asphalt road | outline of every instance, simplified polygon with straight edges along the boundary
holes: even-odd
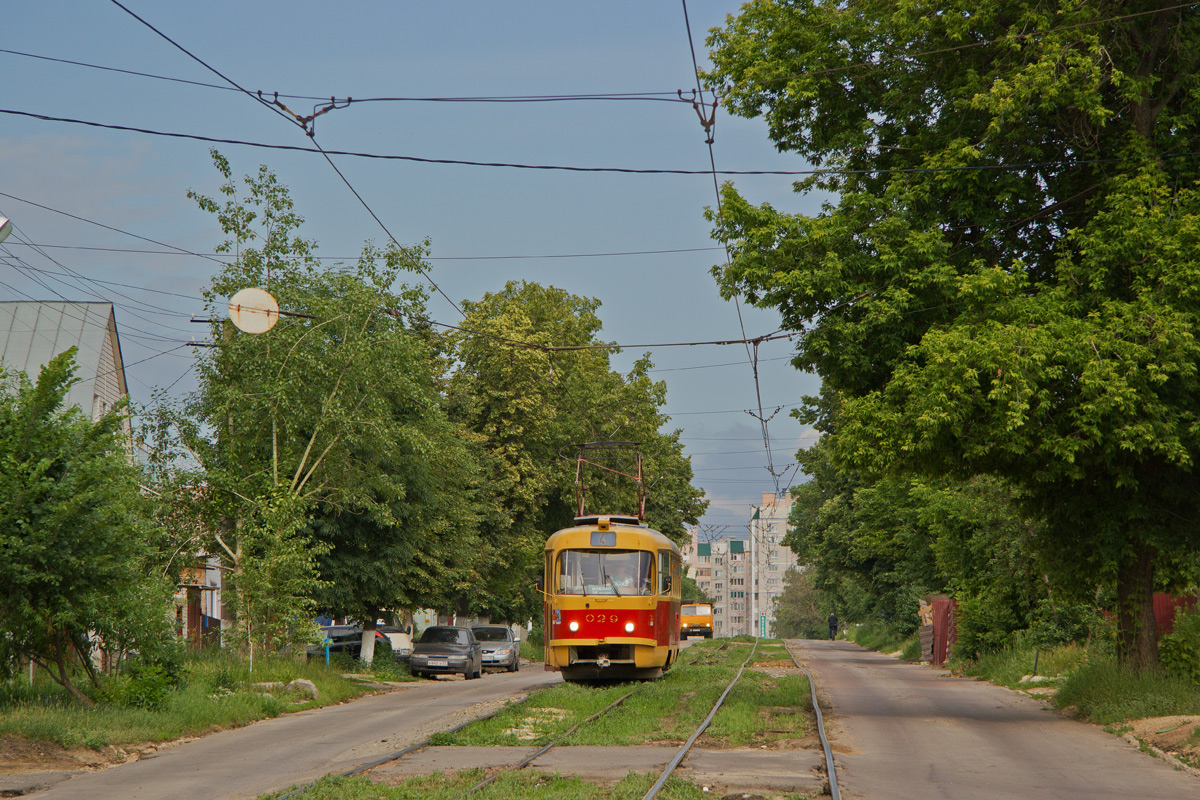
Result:
[[[849,642],[789,641],[788,646],[812,673],[822,705],[835,757],[842,797],[848,800],[1092,800],[1200,800],[1200,779],[1176,769],[1097,727],[1071,720],[1023,694],[975,680],[951,677],[943,670],[908,663],[863,649]]]
[[[515,673],[485,674],[481,680],[441,679],[407,684],[401,689],[344,704],[292,714],[215,734],[160,751],[150,757],[96,772],[78,775],[30,797],[47,800],[179,800],[247,798],[310,781],[329,772],[344,772],[420,741],[436,730],[446,729],[502,705],[510,696],[562,681],[559,673],[546,673],[539,664],[532,664]]]

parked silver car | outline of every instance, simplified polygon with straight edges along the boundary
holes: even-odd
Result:
[[[474,635],[482,643],[482,663],[484,667],[502,667],[511,673],[519,670],[519,643],[515,638],[512,632],[507,626],[499,625],[481,625],[472,628]]]
[[[424,630],[416,643],[408,660],[410,673],[416,677],[427,677],[436,674],[462,674],[465,679],[479,678],[482,674],[481,645],[470,628],[451,626],[432,626]]]

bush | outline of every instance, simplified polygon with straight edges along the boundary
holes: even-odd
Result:
[[[1088,640],[1091,632],[1099,617],[1097,609],[1089,604],[1053,604],[1046,598],[1039,602],[1032,615],[1030,633],[1035,646],[1045,649],[1058,645],[1070,643],[1080,643]]]
[[[1174,628],[1172,632],[1161,637],[1159,644],[1160,660],[1165,671],[1169,674],[1200,684],[1200,611],[1178,611],[1175,618]]]
[[[152,661],[130,660],[121,672],[108,678],[104,683],[101,694],[103,700],[116,705],[153,711],[161,710],[165,705],[172,691],[179,683],[177,678],[172,678],[162,663]]]

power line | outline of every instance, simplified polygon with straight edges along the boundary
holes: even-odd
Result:
[[[478,261],[501,260],[556,260],[672,254],[720,251],[722,247],[703,247],[701,248],[679,248],[633,251],[619,251],[591,253],[537,254],[442,256],[425,256],[426,261]],[[232,255],[216,254],[198,254],[185,251],[136,249],[92,246],[66,245],[54,245],[42,243],[22,243],[22,245],[52,249],[62,249],[133,254],[193,256],[212,257],[224,262],[237,257]],[[320,261],[354,261],[358,256],[314,256],[310,257]]]
[[[203,61],[171,38],[117,0],[109,1],[141,23],[190,58],[241,92],[257,102],[265,106],[286,119],[285,115],[269,103],[242,87],[234,81]]]
[[[648,101],[678,103],[687,103],[677,92],[655,92],[585,93],[541,95],[448,96],[410,96],[354,98],[349,96],[342,98],[322,96],[276,93],[271,93],[281,98],[345,104],[413,102],[418,103],[536,103],[592,101]],[[224,91],[241,91],[233,86],[216,84],[78,61],[8,49],[0,48],[0,53],[50,62],[202,87]]]
[[[29,118],[158,136],[265,149],[420,163],[533,170],[646,175],[712,175],[713,169],[692,170],[688,169],[605,167],[590,167],[430,158],[413,156],[324,149],[295,145],[275,144],[165,131],[48,115],[10,109],[0,109],[0,113]],[[972,172],[996,172],[1030,170],[1048,167],[1073,167],[1122,162],[1119,158],[1081,160],[1059,160],[1040,162],[1021,162],[1009,164],[985,164],[950,166],[846,169],[837,167],[799,170],[715,170],[718,175],[832,176]],[[1156,158],[1194,157],[1200,154],[1197,150],[1157,155]]]

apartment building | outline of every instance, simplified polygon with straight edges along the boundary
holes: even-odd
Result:
[[[681,550],[690,575],[707,595],[713,599],[714,635],[722,638],[741,634],[773,636],[775,627],[774,600],[784,591],[783,580],[788,569],[797,566],[796,556],[782,543],[792,503],[791,497],[777,498],[774,494],[763,493],[761,506],[753,508],[747,527],[748,538],[729,537],[701,542],[698,529],[689,530],[690,540]]]

